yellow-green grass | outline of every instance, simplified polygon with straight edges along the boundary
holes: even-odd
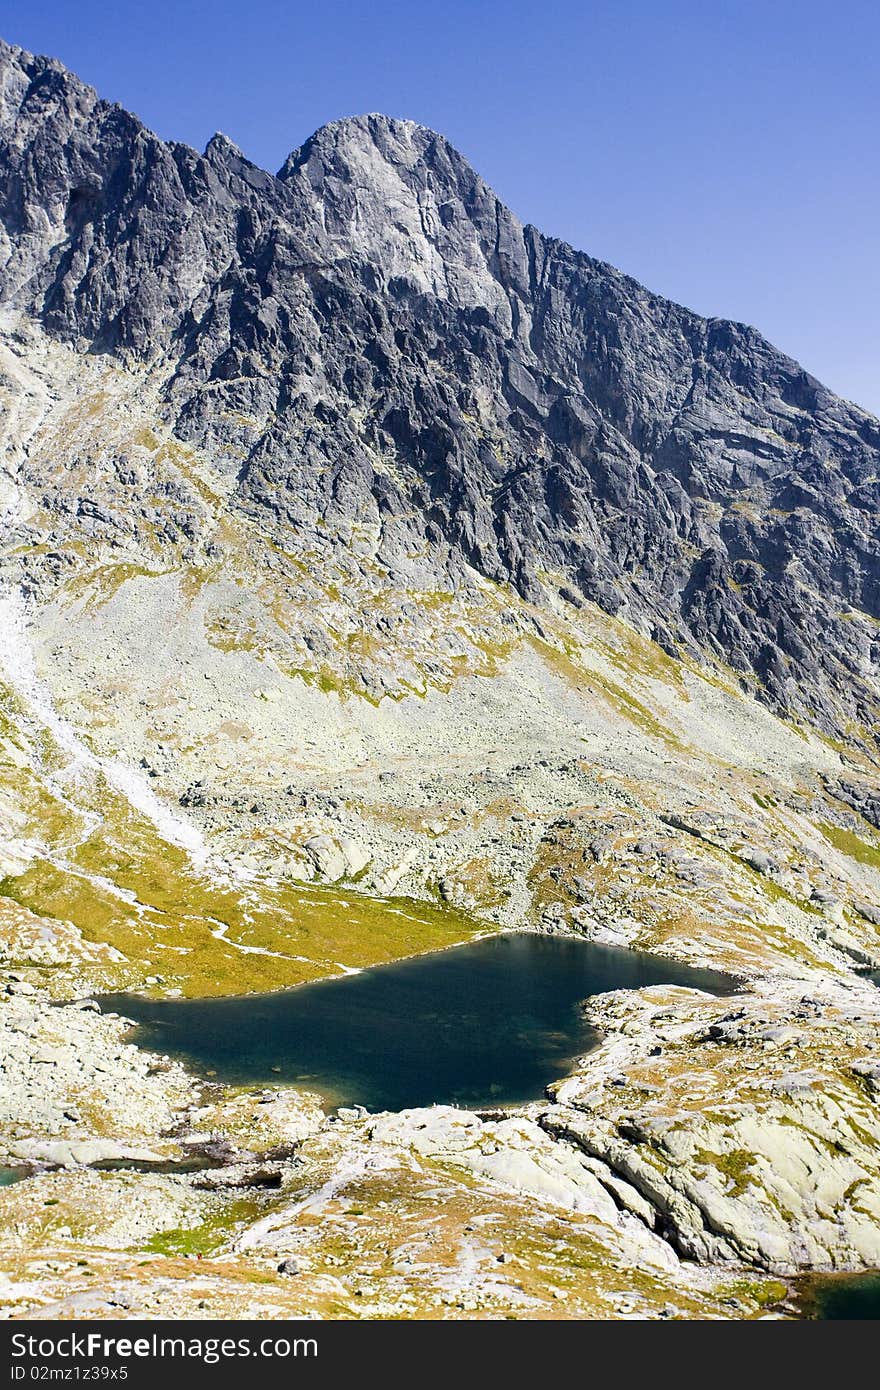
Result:
[[[459,911],[403,898],[371,899],[355,891],[284,882],[226,886],[190,869],[182,852],[168,846],[150,856],[135,851],[100,853],[93,836],[78,856],[92,861],[94,868],[83,873],[38,858],[19,876],[0,881],[0,892],[40,916],[73,922],[86,940],[110,945],[121,955],[119,963],[83,966],[96,986],[137,986],[153,974],[161,980],[154,992],[177,989],[187,996],[211,996],[271,990],[338,973],[342,967],[360,968],[467,941],[490,926]],[[134,903],[116,895],[106,880],[134,895]]]
[[[818,826],[824,837],[838,850],[860,863],[880,870],[880,847],[862,838],[850,830],[827,823],[822,823]]]
[[[135,810],[96,767],[84,767],[65,777],[67,757],[47,734],[44,748],[21,733],[13,700],[0,707],[0,730],[12,754],[0,759],[0,789],[20,816],[14,831],[32,846],[30,863],[0,881],[0,894],[40,917],[73,923],[86,941],[113,947],[117,961],[80,963],[80,972],[94,988],[137,987],[150,975],[160,976],[160,991],[175,989],[192,996],[262,991],[384,962],[466,941],[491,928],[488,924],[452,908],[400,898],[375,899],[356,891],[263,877],[245,881],[196,868],[184,850],[164,839],[152,822]]]

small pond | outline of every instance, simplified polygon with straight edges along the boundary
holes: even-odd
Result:
[[[862,1274],[818,1276],[810,1281],[803,1302],[805,1316],[822,1320],[880,1320],[880,1271]]]
[[[9,1186],[30,1176],[31,1172],[30,1168],[24,1166],[19,1167],[0,1167],[0,1187]]]
[[[572,937],[504,934],[345,976],[267,994],[220,998],[156,1000],[133,994],[102,995],[100,1006],[137,1021],[133,1041],[183,1060],[195,1071],[232,1084],[286,1084],[316,1091],[331,1105],[359,1103],[374,1111],[443,1102],[479,1107],[539,1099],[548,1083],[569,1073],[576,1058],[596,1045],[599,1035],[585,1023],[579,1005],[587,996],[610,990],[672,983],[727,995],[738,987],[732,977],[691,967],[647,953],[596,945]]]

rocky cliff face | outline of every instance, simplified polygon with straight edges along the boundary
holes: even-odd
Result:
[[[876,718],[880,569],[877,535],[880,424],[833,394],[746,326],[698,316],[650,293],[625,275],[517,221],[443,137],[412,123],[372,115],[337,122],[319,131],[273,176],[254,167],[221,135],[202,154],[156,138],[128,113],[104,102],[56,62],[0,48],[0,223],[2,230],[0,297],[8,322],[28,318],[77,351],[153,369],[165,417],[179,440],[211,452],[228,474],[227,508],[252,518],[275,541],[322,528],[329,550],[352,550],[352,527],[369,532],[369,558],[397,590],[432,572],[440,588],[465,584],[471,572],[513,587],[533,603],[593,601],[674,652],[722,661],[776,708],[848,735],[868,730]],[[86,507],[99,541],[117,540],[144,501],[125,455]],[[197,542],[204,520],[196,497],[170,498],[167,541]]]

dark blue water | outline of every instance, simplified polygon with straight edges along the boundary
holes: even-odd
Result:
[[[670,983],[730,994],[737,986],[730,977],[639,952],[599,946],[573,938],[518,934],[498,936],[351,975],[267,994],[196,1000],[153,1000],[130,994],[103,995],[100,1005],[137,1021],[134,1041],[184,1060],[191,1068],[231,1084],[291,1084],[316,1091],[333,1105],[359,1103],[374,1111],[451,1101],[476,1107],[538,1099],[548,1083],[569,1073],[575,1059],[595,1045],[599,1037],[584,1021],[578,1004],[588,996],[613,989]]]
[[[830,1276],[812,1281],[808,1296],[808,1311],[811,1316],[824,1320],[880,1320],[880,1273],[873,1272],[868,1274]]]

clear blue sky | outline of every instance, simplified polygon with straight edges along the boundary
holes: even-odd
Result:
[[[872,0],[630,0],[373,0],[42,0],[0,0],[0,35],[35,51],[52,53],[163,136],[203,147],[216,128],[224,131],[254,161],[272,170],[319,125],[343,115],[377,110],[419,121],[445,133],[520,217],[631,273],[652,288],[703,312],[751,322],[839,392],[880,413],[880,5]]]

